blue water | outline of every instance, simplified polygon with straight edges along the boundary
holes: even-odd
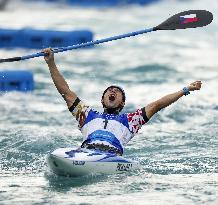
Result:
[[[65,103],[56,91],[43,58],[34,59],[20,62],[1,64],[0,70],[29,70],[33,72],[36,85],[35,91],[28,94],[14,92],[0,95],[0,204],[61,204],[65,205],[72,204],[101,204],[170,205],[174,204],[179,205],[213,205],[218,204],[218,101],[217,93],[218,87],[218,43],[218,4],[217,0],[164,1],[144,7],[135,6],[105,9],[104,10],[67,7],[61,4],[53,5],[43,3],[25,4],[19,1],[15,3],[11,1],[6,10],[0,12],[0,26],[4,28],[14,28],[31,27],[39,29],[47,29],[68,30],[88,28],[95,32],[95,39],[102,38],[150,27],[156,26],[168,17],[183,10],[196,9],[206,9],[214,13],[214,21],[209,27],[195,29],[172,31],[160,31],[140,36],[101,45],[93,49],[85,49],[60,53],[55,56],[57,64],[70,86],[85,102],[98,110],[102,110],[100,101],[102,93],[106,86],[116,83],[124,87],[127,94],[126,111],[133,111],[171,92],[177,91],[192,82],[199,79],[203,82],[201,91],[196,91],[155,115],[151,120],[127,146],[125,152],[125,157],[138,159],[142,165],[141,170],[133,173],[104,176],[77,178],[58,177],[50,173],[45,161],[46,154],[59,147],[78,146],[82,139],[75,120],[71,116],[66,107]],[[11,49],[0,50],[0,57],[8,57],[24,55],[37,52],[39,50]]]

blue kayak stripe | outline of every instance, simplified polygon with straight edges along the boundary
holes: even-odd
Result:
[[[116,159],[116,158],[113,157],[115,156],[107,156],[99,160],[95,160],[101,162],[118,162],[131,163],[130,161],[120,158]]]
[[[106,155],[105,154],[107,155],[101,159],[92,161],[93,162],[115,162],[128,163],[132,163],[132,162],[124,158],[120,157],[115,154],[113,154],[102,152],[94,152],[87,155],[88,156]],[[89,153],[88,151],[79,149],[75,149],[77,150],[72,150],[64,153],[69,156],[65,157],[63,158],[73,158],[75,157],[75,153]]]

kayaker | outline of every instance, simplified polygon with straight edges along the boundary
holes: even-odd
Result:
[[[48,48],[42,51],[47,54],[44,58],[49,68],[52,79],[58,91],[66,102],[69,110],[76,119],[83,136],[83,141],[81,145],[82,148],[93,149],[115,153],[122,156],[124,147],[133,137],[144,124],[146,124],[153,115],[162,109],[177,101],[180,97],[188,95],[192,91],[201,89],[202,81],[196,81],[176,92],[167,95],[131,113],[127,113],[119,114],[125,105],[126,97],[124,90],[120,87],[115,85],[110,86],[103,92],[101,100],[104,110],[103,114],[93,109],[80,100],[78,96],[70,89],[64,78],[59,71],[56,65],[52,49]]]

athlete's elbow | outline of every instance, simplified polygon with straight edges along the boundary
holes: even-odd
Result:
[[[58,92],[60,93],[62,97],[69,95],[70,92],[69,87],[65,86],[62,86],[58,88]]]

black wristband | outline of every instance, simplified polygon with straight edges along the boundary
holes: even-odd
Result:
[[[73,112],[76,106],[78,105],[81,100],[77,97],[73,104],[69,109],[70,112]]]
[[[142,116],[145,122],[148,122],[149,120],[149,119],[146,114],[145,109],[145,107],[141,109],[142,111]]]

